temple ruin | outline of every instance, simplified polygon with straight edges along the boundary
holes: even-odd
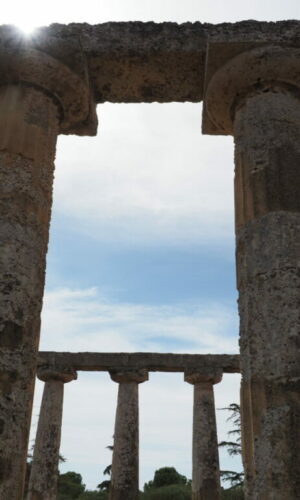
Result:
[[[0,235],[0,498],[4,500],[22,500],[35,375],[45,382],[45,386],[29,487],[29,500],[55,500],[64,384],[75,379],[78,370],[107,371],[119,386],[115,431],[111,500],[138,500],[138,385],[146,382],[150,371],[180,371],[185,381],[194,385],[193,460],[193,500],[219,500],[220,492],[213,387],[226,372],[241,372],[242,441],[247,500],[294,500],[300,497],[300,277],[299,266],[300,244],[300,172],[300,21],[287,21],[272,23],[248,21],[234,24],[113,23],[91,26],[85,24],[55,25],[37,30],[33,38],[25,38],[12,26],[0,26]],[[240,355],[187,355],[140,353],[38,353],[40,323],[52,198],[52,187],[57,134],[95,135],[97,131],[96,103],[111,102],[203,102],[203,133],[214,135],[233,135],[235,143],[235,201],[237,280],[240,321]],[[49,420],[54,426],[49,435]]]

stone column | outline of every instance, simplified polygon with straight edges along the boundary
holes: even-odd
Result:
[[[186,371],[184,377],[186,382],[194,385],[193,425],[193,431],[192,454],[193,458],[192,475],[192,500],[219,500],[221,496],[218,446],[215,409],[213,385],[220,382],[222,378],[222,372],[208,374],[195,370],[191,371]]]
[[[63,64],[42,52],[24,48],[20,42],[16,50],[10,50],[8,41],[6,54],[0,53],[0,233],[1,237],[0,266],[0,499],[20,500],[23,494],[26,460],[31,414],[40,326],[40,316],[44,286],[46,257],[52,198],[52,187],[56,141],[58,133],[94,133],[95,127],[87,123],[90,111],[90,93],[87,83]]]
[[[252,498],[253,494],[253,485],[255,472],[254,455],[253,423],[252,414],[251,388],[249,382],[246,382],[242,377],[241,383],[240,398],[241,420],[241,426],[242,458],[245,476],[245,493],[247,498]]]
[[[139,496],[139,419],[138,384],[148,380],[148,373],[145,369],[135,371],[126,371],[110,372],[111,379],[119,384],[117,407],[114,436],[114,441],[111,482],[110,495],[110,500],[138,500]]]
[[[45,382],[43,395],[35,443],[28,490],[27,500],[56,500],[57,496],[57,485],[62,422],[63,406],[64,384],[73,380],[77,379],[77,373],[73,371],[66,371],[46,370],[38,370],[38,378]]]
[[[237,258],[237,282],[239,294],[241,364],[243,380],[248,392],[247,405],[252,413],[255,475],[253,485],[247,492],[247,498],[258,500],[293,500],[300,497],[300,315],[300,279],[299,266],[300,244],[300,78],[300,50],[288,47],[270,46],[257,48],[235,55],[214,73],[207,85],[205,106],[208,119],[204,128],[209,133],[233,134],[235,141],[235,162],[236,166],[235,185]],[[245,454],[251,455],[251,443],[243,441],[247,448]],[[209,131],[208,121],[213,124]]]

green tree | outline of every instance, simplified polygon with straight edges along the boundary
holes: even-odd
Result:
[[[77,500],[108,500],[108,495],[106,492],[92,491],[88,491],[88,490],[86,491],[80,495]]]
[[[174,485],[162,486],[164,487],[150,489],[141,494],[140,499],[143,500],[191,500],[191,488],[190,484],[172,484]]]
[[[85,486],[82,482],[82,476],[75,472],[67,472],[67,473],[59,475],[58,482],[58,495],[57,500],[77,500],[80,496],[85,490]]]
[[[99,492],[104,492],[108,493],[111,485],[111,479],[108,479],[101,482],[101,483],[97,485],[97,488],[101,491]],[[112,464],[110,464],[104,469],[103,474],[108,476],[111,477],[112,468]],[[106,448],[112,451],[113,451],[113,447],[114,446],[110,445],[106,447]]]
[[[241,418],[240,405],[233,403],[226,407],[220,410],[225,410],[230,412],[230,416],[226,420],[231,423],[233,427],[228,433],[229,440],[220,442],[218,447],[226,448],[229,455],[232,456],[237,456],[241,455],[242,451],[241,444]],[[222,470],[220,474],[223,481],[227,481],[231,484],[230,490],[237,489],[239,496],[242,490],[244,479],[244,472],[239,472],[227,470],[226,471]],[[245,498],[241,496],[233,497],[232,498]],[[226,498],[230,498],[232,497],[223,497]]]
[[[149,491],[149,490],[171,485],[187,485],[188,481],[186,477],[178,473],[174,467],[164,467],[155,471],[154,479],[150,481],[144,485],[144,491]]]

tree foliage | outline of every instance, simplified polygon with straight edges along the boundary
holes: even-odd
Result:
[[[155,471],[154,479],[150,481],[144,485],[144,491],[148,491],[151,489],[160,488],[165,486],[174,485],[187,485],[187,478],[184,476],[178,473],[174,467],[164,467]]]
[[[172,484],[174,485],[162,486],[164,487],[149,489],[140,495],[141,500],[191,500],[191,486],[186,484]]]
[[[237,456],[241,455],[242,451],[241,442],[241,418],[240,405],[233,403],[226,407],[220,410],[225,410],[230,412],[230,416],[226,420],[231,423],[233,427],[228,433],[229,440],[220,442],[219,447],[227,448],[227,451],[230,456]],[[228,471],[222,470],[220,473],[222,479],[229,482],[231,486],[227,491],[235,489],[242,492],[242,488],[244,480],[244,472]],[[235,498],[245,498],[243,497],[237,497]],[[232,497],[233,499],[236,497]]]
[[[58,500],[77,500],[80,496],[85,490],[85,486],[82,482],[82,476],[75,472],[67,472],[67,473],[59,475],[58,482]]]

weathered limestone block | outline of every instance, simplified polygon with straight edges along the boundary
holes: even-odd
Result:
[[[203,88],[207,50],[212,41],[222,39],[218,51],[224,46],[246,43],[285,43],[294,46],[299,45],[300,22],[295,20],[272,22],[249,20],[235,23],[212,24],[199,22],[178,24],[173,22],[156,23],[152,22],[111,22],[95,25],[72,23],[67,25],[55,24],[35,30],[34,36],[25,43],[31,47],[44,52],[67,65],[71,65],[80,74],[87,70],[94,92],[96,103],[111,102],[200,102],[203,98]],[[19,46],[21,35],[13,26],[0,26],[0,52],[13,44]]]
[[[139,423],[138,390],[138,384],[148,380],[148,372],[145,370],[133,371],[110,371],[111,379],[119,384],[117,407],[114,436],[114,441],[111,482],[110,495],[110,500],[138,500],[139,496]]]
[[[214,127],[222,133],[233,133],[235,140],[235,157],[236,167],[235,188],[237,255],[237,281],[239,293],[241,364],[243,382],[248,393],[246,403],[252,414],[252,424],[244,413],[243,429],[248,421],[250,427],[248,437],[253,434],[253,447],[248,440],[246,455],[250,461],[254,449],[254,482],[247,490],[247,498],[258,500],[294,500],[300,497],[300,321],[299,316],[300,292],[299,254],[300,248],[300,200],[299,196],[300,180],[300,103],[299,99],[300,77],[299,49],[280,47],[257,48],[238,55],[217,71],[208,84],[206,110]]]
[[[192,500],[219,500],[221,496],[218,445],[217,434],[215,410],[213,385],[220,382],[222,378],[222,372],[210,372],[190,371],[185,372],[185,381],[194,385],[193,425],[193,439],[192,448],[193,460],[192,483]]]
[[[28,490],[27,500],[56,500],[57,496],[57,488],[59,457],[63,408],[64,384],[73,380],[77,379],[77,373],[73,371],[56,371],[45,369],[38,371],[38,378],[45,382],[35,443]]]
[[[174,372],[183,372],[187,369],[204,369],[208,367],[212,370],[221,370],[225,373],[240,373],[239,355],[221,354],[202,354],[158,353],[148,352],[136,353],[128,352],[124,353],[90,352],[81,352],[77,353],[63,352],[53,352],[39,351],[38,365],[71,367],[77,370],[90,371],[110,371],[116,368],[128,370],[130,369],[135,370],[146,369],[147,371]]]
[[[88,128],[86,124],[90,114],[90,99],[89,88],[70,69],[39,51],[23,51],[20,45],[18,53],[0,54],[0,239],[0,451],[0,499],[21,500],[23,493],[28,439],[39,341],[40,319],[45,273],[45,264],[52,199],[52,187],[56,141],[58,133],[79,130],[82,122],[84,131]]]

